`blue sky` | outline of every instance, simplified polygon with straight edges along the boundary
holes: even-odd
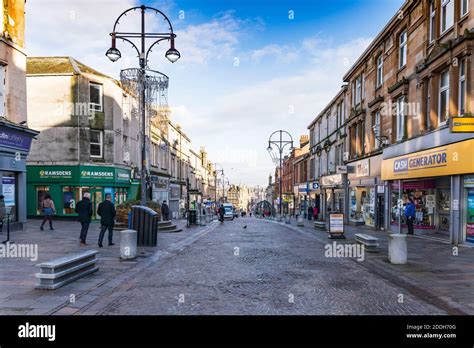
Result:
[[[170,75],[169,102],[173,111],[171,118],[180,124],[192,140],[195,149],[205,145],[211,159],[222,163],[231,182],[253,185],[265,184],[274,167],[266,150],[268,137],[274,130],[282,128],[290,131],[295,140],[307,132],[307,126],[337,92],[342,82],[342,75],[401,6],[404,0],[292,0],[254,1],[238,0],[167,0],[145,2],[168,13],[177,34],[176,46],[183,56],[177,63],[171,64],[163,56],[167,47],[156,48],[150,57],[149,67]],[[137,66],[136,57],[125,44],[118,43],[124,58],[113,64],[105,58],[104,53],[110,45],[109,33],[117,16],[127,8],[139,4],[134,0],[77,0],[73,1],[38,0],[26,3],[28,55],[69,55],[113,77],[118,77],[120,69]],[[160,22],[150,16],[149,29],[160,29]],[[294,11],[294,19],[289,18],[290,11]]]

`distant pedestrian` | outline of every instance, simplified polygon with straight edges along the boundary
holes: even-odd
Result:
[[[164,200],[161,207],[162,219],[164,221],[169,221],[169,207],[166,200]]]
[[[108,228],[108,245],[110,246],[114,245],[113,240],[113,231],[115,220],[116,212],[115,207],[111,200],[111,194],[106,194],[104,201],[99,204],[97,212],[98,215],[101,216],[101,228],[98,242],[98,246],[102,248],[103,246],[103,239],[106,231]]]
[[[413,200],[410,196],[409,201],[405,207],[405,211],[404,212],[406,219],[408,230],[408,234],[413,236],[414,232],[414,221],[416,214],[416,208]]]
[[[90,194],[91,193],[87,192],[83,194],[83,199],[79,201],[76,205],[75,211],[78,215],[78,220],[81,224],[80,245],[87,245],[86,240],[88,232],[89,227],[93,213],[93,208],[92,204],[90,200]]]
[[[314,213],[313,209],[314,208],[310,205],[307,210],[307,217],[309,221],[311,221]]]
[[[221,205],[219,209],[220,222],[223,223],[224,221],[225,210],[223,205]]]
[[[4,195],[0,195],[0,232],[3,232],[3,228],[4,220],[6,216],[6,207],[4,199]]]
[[[55,213],[56,212],[54,203],[49,193],[46,193],[45,197],[42,202],[41,205],[41,211],[44,215],[40,228],[43,232],[43,227],[46,221],[49,221],[50,230],[54,230],[52,223],[52,217]]]
[[[313,209],[313,216],[315,221],[319,220],[318,219],[319,210],[317,206],[316,205]]]

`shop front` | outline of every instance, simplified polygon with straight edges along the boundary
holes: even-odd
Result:
[[[383,228],[384,224],[383,218],[384,204],[384,185],[380,177],[381,155],[378,155],[351,163],[348,167],[349,169],[348,178],[349,216],[348,221],[350,225],[364,225],[371,228],[378,229]]]
[[[152,200],[159,203],[160,205],[163,201],[167,201],[169,204],[170,198],[170,178],[166,176],[155,175],[151,175],[152,193]]]
[[[27,215],[33,217],[42,215],[41,210],[42,203],[47,193],[51,195],[56,207],[56,215],[62,217],[74,217],[78,215],[74,211],[77,202],[82,199],[84,193],[88,191],[91,195],[91,199],[94,208],[93,219],[99,218],[96,213],[99,203],[102,202],[107,194],[112,195],[112,201],[117,205],[125,202],[130,199],[131,178],[130,170],[116,167],[92,166],[41,166],[33,165],[27,167],[27,195],[28,199],[27,210]]]
[[[473,236],[472,219],[470,208],[474,203],[472,199],[474,195],[473,189],[474,185],[471,179],[474,172],[474,164],[472,152],[474,148],[474,139],[463,141],[405,155],[383,160],[382,167],[382,179],[387,181],[388,185],[387,199],[390,203],[387,219],[390,225],[390,229],[395,232],[405,232],[407,227],[404,214],[404,208],[409,199],[413,199],[415,206],[415,234],[423,234],[457,243],[470,242]]]
[[[22,230],[27,218],[26,179],[26,158],[30,149],[32,138],[39,133],[27,128],[17,126],[6,121],[0,121],[0,191],[4,198],[6,211],[9,216],[11,230]]]
[[[345,201],[344,199],[345,195],[344,193],[345,189],[345,182],[347,182],[347,174],[335,174],[331,175],[320,177],[321,199],[320,215],[317,219],[323,221],[328,221],[329,215],[332,213],[344,213]]]

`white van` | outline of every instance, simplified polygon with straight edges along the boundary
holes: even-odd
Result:
[[[234,209],[232,204],[230,203],[225,203],[223,204],[224,212],[224,219],[233,220],[234,218]]]

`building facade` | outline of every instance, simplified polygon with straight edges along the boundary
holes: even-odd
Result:
[[[137,168],[140,162],[140,147],[137,106],[136,98],[123,90],[119,82],[83,64],[71,57],[29,57],[27,63],[28,118],[30,125],[41,132],[33,142],[29,157],[27,174],[28,216],[41,216],[41,202],[47,193],[51,195],[57,209],[57,215],[67,217],[76,216],[74,208],[85,192],[89,192],[94,206],[94,219],[98,205],[109,192],[112,196],[114,203],[119,204],[131,199],[136,199],[138,192]]]

